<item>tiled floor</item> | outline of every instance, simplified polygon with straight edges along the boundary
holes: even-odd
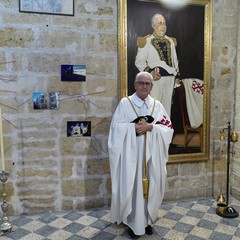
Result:
[[[97,240],[122,240],[130,239],[127,233],[127,227],[123,225],[118,226],[111,221],[110,216],[109,209],[102,209],[100,210],[81,212],[75,211],[71,212],[47,213],[42,215],[10,217],[9,221],[12,225],[13,232],[6,232],[0,239],[3,240],[9,239],[22,240],[84,240],[88,239]],[[185,201],[163,204],[159,212],[159,218],[153,227],[154,231],[152,236],[143,235],[138,239],[145,239],[180,240],[184,239],[189,240],[204,240],[208,239],[213,240],[240,240],[240,217],[234,218],[222,218],[216,214],[216,201],[213,199],[203,199],[192,201]],[[230,198],[231,206],[234,206],[236,210],[240,211],[240,202]]]

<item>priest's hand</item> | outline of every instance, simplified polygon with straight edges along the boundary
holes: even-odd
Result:
[[[148,123],[145,121],[139,121],[136,125],[135,123],[135,128],[137,135],[141,135],[147,132],[147,131],[151,131],[153,129],[153,125],[149,123]]]

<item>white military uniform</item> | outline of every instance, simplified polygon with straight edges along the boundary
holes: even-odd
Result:
[[[166,110],[169,116],[171,112],[171,104],[173,89],[175,85],[175,77],[178,73],[178,61],[174,41],[169,37],[165,35],[164,37],[158,37],[153,34],[143,37],[137,40],[141,44],[138,44],[138,49],[135,61],[135,64],[139,71],[149,71],[149,69],[153,69],[156,67],[160,67],[164,69],[168,72],[169,76],[162,76],[160,80],[154,81],[154,85],[151,92],[151,96],[157,99],[162,103]],[[161,47],[157,45],[153,46],[153,40],[158,40],[161,42],[165,41],[169,47],[167,51],[168,53],[167,62],[171,62],[171,66],[165,61],[162,52]]]
[[[158,216],[158,210],[161,204],[164,195],[166,176],[166,165],[168,158],[168,151],[169,145],[172,139],[173,131],[171,122],[162,104],[157,99],[154,106],[154,100],[150,95],[143,101],[135,93],[129,97],[136,111],[134,112],[130,102],[127,98],[123,98],[120,102],[113,116],[110,128],[108,143],[110,167],[111,171],[112,189],[111,214],[112,220],[118,224],[122,222],[129,226],[135,234],[140,235],[145,234],[145,227],[154,222]],[[142,181],[144,165],[144,135],[136,136],[135,123],[130,123],[137,117],[135,112],[140,116],[150,115],[154,118],[152,131],[146,133],[146,157],[149,186],[149,193],[147,199],[143,197]]]

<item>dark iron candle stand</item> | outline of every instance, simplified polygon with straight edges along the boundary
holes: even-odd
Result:
[[[237,142],[238,140],[238,135],[235,131],[231,132],[231,125],[229,121],[228,126],[228,127],[223,129],[223,131],[220,131],[221,135],[222,134],[220,139],[222,140],[224,139],[223,134],[224,130],[228,130],[227,141],[227,173],[226,192],[226,201],[223,195],[220,195],[217,200],[217,207],[216,211],[217,215],[218,215],[225,218],[235,218],[239,216],[239,214],[237,210],[233,207],[229,205],[229,181],[230,161],[230,153],[232,153],[230,150],[230,143],[233,142]]]

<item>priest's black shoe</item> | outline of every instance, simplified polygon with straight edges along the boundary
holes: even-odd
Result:
[[[131,228],[128,228],[128,235],[129,235],[131,239],[138,239],[138,235],[135,234]]]
[[[153,233],[152,227],[149,225],[145,228],[145,233],[148,235],[152,235]]]

